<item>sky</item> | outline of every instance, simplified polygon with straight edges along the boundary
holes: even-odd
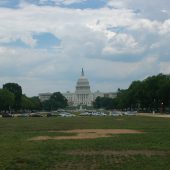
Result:
[[[166,74],[170,73],[170,0],[72,0],[0,0],[0,88],[4,84],[10,82],[15,82],[22,86],[23,93],[29,96],[36,96],[40,93],[47,92],[54,92],[58,91],[63,92],[69,91],[74,92],[77,80],[80,76],[82,67],[84,69],[85,75],[88,79],[90,83],[92,91],[115,92],[118,88],[126,90],[133,80],[143,80],[149,76],[156,75],[160,73]]]

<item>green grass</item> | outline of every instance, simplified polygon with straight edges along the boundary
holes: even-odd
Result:
[[[82,170],[90,169],[105,170],[124,169],[131,170],[135,169],[144,170],[159,169],[170,170],[170,156],[169,152],[164,155],[154,155],[150,156],[142,155],[136,155],[124,156],[120,155],[94,154],[87,155],[82,152],[102,151],[108,151],[145,150],[166,151],[170,151],[170,119],[134,116],[131,117],[76,117],[68,118],[54,117],[48,118],[42,117],[28,118],[0,118],[0,169],[18,170],[51,169],[51,170],[58,169],[63,169],[61,170],[70,169],[72,170],[77,169]],[[75,135],[62,132],[48,132],[52,130],[66,130],[70,129],[132,129],[144,131],[146,133],[140,134],[135,134],[113,135],[113,137],[81,140],[58,140],[36,141],[29,141],[28,139],[37,136],[50,136]],[[81,151],[80,155],[72,154],[74,155],[67,154],[71,151],[77,151]]]

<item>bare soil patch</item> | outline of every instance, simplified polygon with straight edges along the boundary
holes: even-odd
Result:
[[[70,139],[92,139],[105,137],[109,137],[115,134],[133,134],[144,133],[141,131],[126,129],[75,129],[73,130],[57,131],[48,131],[51,132],[55,132],[72,133],[76,133],[76,135],[70,136],[71,135],[61,136],[40,136],[34,137],[28,140],[36,141],[41,140],[47,140],[54,139],[52,140]]]
[[[124,121],[124,119],[115,119],[118,121]]]

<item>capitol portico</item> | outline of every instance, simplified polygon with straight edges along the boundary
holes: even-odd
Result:
[[[76,86],[75,91],[74,93],[69,92],[63,93],[63,94],[68,101],[68,104],[71,106],[92,106],[93,102],[98,97],[105,97],[114,98],[116,97],[116,93],[103,93],[98,91],[93,93],[92,93],[90,89],[90,85],[88,80],[85,76],[83,68],[82,67],[81,75],[77,82]],[[38,95],[41,101],[43,101],[49,99],[52,94],[53,93],[42,93]]]

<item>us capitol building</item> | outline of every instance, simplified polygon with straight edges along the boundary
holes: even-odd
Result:
[[[104,97],[115,98],[117,94],[113,92],[105,93],[103,93],[99,91],[97,91],[93,93],[91,92],[89,82],[87,78],[85,77],[83,67],[82,70],[81,75],[77,82],[76,86],[75,93],[68,92],[64,93],[62,93],[68,101],[68,104],[71,106],[92,106],[93,102],[98,97]],[[48,100],[52,94],[53,93],[40,93],[39,95],[39,99],[42,101]]]

